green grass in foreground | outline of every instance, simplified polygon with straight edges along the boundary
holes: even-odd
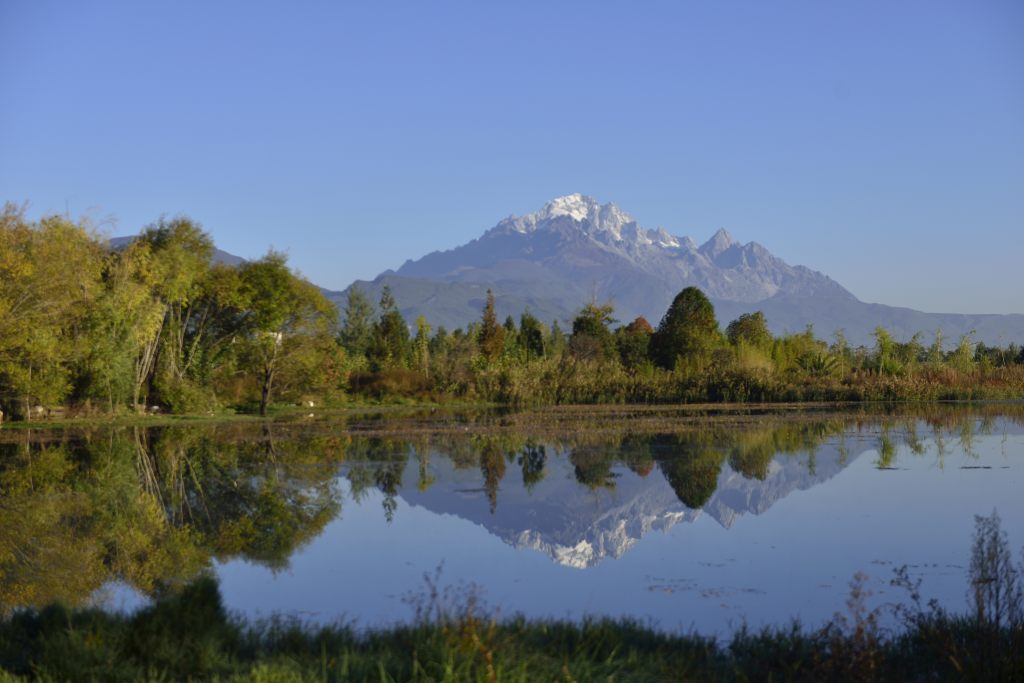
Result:
[[[853,585],[850,616],[839,617],[824,628],[809,631],[797,625],[754,632],[740,629],[728,643],[700,636],[663,633],[631,621],[591,620],[578,624],[558,621],[492,620],[479,614],[471,597],[456,610],[426,608],[414,624],[364,632],[344,625],[315,627],[284,620],[246,623],[225,613],[216,583],[208,578],[195,582],[179,595],[167,598],[130,616],[93,609],[71,611],[59,606],[17,614],[0,622],[0,680],[89,681],[183,680],[260,681],[546,681],[949,680],[1022,680],[1024,676],[1024,626],[1020,623],[996,625],[989,620],[952,616],[934,608],[903,611],[905,629],[888,635],[879,628],[874,616],[857,606],[857,581]]]

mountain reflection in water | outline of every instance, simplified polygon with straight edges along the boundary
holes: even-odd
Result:
[[[387,431],[388,420],[354,425],[339,421],[18,431],[0,433],[0,611],[58,601],[85,604],[102,586],[125,585],[144,597],[158,595],[205,571],[218,570],[230,597],[233,568],[239,560],[277,576],[308,548],[316,555],[326,528],[346,527],[345,512],[380,504],[381,543],[401,542],[404,515],[427,513],[440,526],[449,518],[467,521],[514,548],[541,552],[565,567],[591,569],[610,558],[622,558],[650,532],[709,517],[724,530],[739,525],[742,517],[763,515],[792,493],[823,485],[866,456],[878,477],[903,469],[940,470],[955,457],[955,468],[1003,468],[1019,479],[1023,460],[1020,406],[991,406],[984,408],[939,408],[897,415],[829,414],[742,420],[674,420],[647,430],[635,420],[548,429],[498,420],[461,431],[432,416],[429,428]],[[992,443],[1002,443],[1002,461],[993,461]],[[372,562],[372,550],[354,547],[345,552],[370,554],[360,561]],[[1022,514],[1018,509],[1001,511],[1005,520]],[[860,493],[867,504],[873,491]],[[965,549],[969,538],[955,539]]]
[[[702,433],[698,435],[631,437],[618,442],[577,447],[533,445],[504,454],[506,469],[488,462],[487,447],[482,448],[480,471],[437,452],[419,460],[433,484],[425,487],[404,486],[397,494],[410,504],[473,521],[515,547],[532,548],[545,553],[561,564],[581,568],[592,566],[607,557],[619,558],[651,530],[666,530],[683,521],[693,521],[705,513],[728,529],[742,514],[760,514],[793,491],[805,489],[832,477],[850,462],[846,449],[825,442],[825,434],[801,434],[784,448],[778,437],[793,436],[778,428],[755,433],[741,432]],[[538,477],[537,461],[544,463]]]

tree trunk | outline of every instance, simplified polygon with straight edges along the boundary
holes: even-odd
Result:
[[[133,408],[137,414],[146,411],[140,409],[140,401],[142,397],[142,387],[149,381],[156,364],[156,358],[164,326],[164,320],[166,316],[166,309],[157,328],[154,338],[144,344],[140,353],[136,360],[133,393]]]
[[[275,337],[273,352],[270,357],[264,364],[264,373],[261,391],[260,416],[266,417],[267,407],[271,393],[272,385],[280,343],[280,333]]]
[[[267,413],[267,408],[271,393],[273,375],[273,371],[271,370],[264,373],[264,380],[261,389],[261,398],[259,410],[260,417],[265,417]]]
[[[27,422],[31,421],[31,395],[30,397],[32,374],[32,366],[30,362],[28,366],[28,381],[25,394],[23,398],[25,415],[24,419]]]

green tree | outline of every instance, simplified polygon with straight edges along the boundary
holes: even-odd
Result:
[[[116,407],[132,403],[136,388],[137,364],[145,346],[150,343],[163,322],[164,309],[152,294],[148,274],[151,258],[149,246],[136,240],[124,248],[107,255],[103,269],[103,288],[89,312],[87,339],[88,351],[83,368],[84,391],[87,397],[103,400],[112,412]]]
[[[498,324],[495,309],[494,296],[492,290],[488,288],[485,306],[482,317],[482,324],[478,338],[478,344],[481,354],[491,362],[501,355],[504,349],[504,342],[506,330]]]
[[[730,344],[736,346],[743,343],[756,348],[764,350],[770,347],[772,342],[772,336],[767,326],[767,322],[764,315],[760,310],[753,313],[744,313],[735,320],[729,323],[726,330],[726,336]]]
[[[452,341],[451,336],[443,325],[439,325],[429,343],[428,350],[431,355],[441,355],[446,353]]]
[[[973,339],[974,332],[973,330],[961,336],[956,349],[950,353],[947,362],[956,369],[962,372],[970,372],[976,367],[974,362],[975,352],[975,343]]]
[[[380,311],[380,317],[374,326],[373,339],[370,347],[369,358],[373,369],[378,371],[383,369],[406,366],[409,348],[409,340],[410,336],[408,327],[398,308],[389,286],[385,285],[382,291],[379,307]]]
[[[937,365],[941,364],[944,358],[944,347],[943,349],[944,339],[941,329],[937,329],[934,338],[933,342],[929,347],[927,354],[927,360],[930,364]]]
[[[28,223],[21,208],[8,203],[0,213],[0,399],[27,419],[31,417],[32,404],[38,402],[50,405],[62,401],[70,390],[72,368],[87,351],[82,342],[87,338],[88,312],[101,288],[102,253],[98,243],[85,228],[59,216],[48,217],[33,225]]]
[[[839,373],[841,374],[850,368],[852,364],[852,352],[844,330],[839,328],[834,334],[834,340],[829,350],[830,354],[837,359]]]
[[[648,362],[649,347],[653,329],[648,321],[642,317],[638,317],[628,325],[617,329],[615,335],[616,346],[618,350],[620,360],[624,367],[631,369],[637,368]]]
[[[560,325],[558,320],[554,320],[552,324],[546,340],[545,347],[546,354],[556,357],[560,357],[564,352],[567,346],[567,341],[566,336]]]
[[[417,333],[413,343],[416,369],[425,374],[429,373],[430,355],[429,347],[431,327],[427,323],[425,316],[419,315],[416,321]]]
[[[337,310],[316,287],[292,274],[286,264],[286,258],[282,253],[270,252],[260,260],[244,264],[241,268],[240,276],[248,296],[248,303],[244,316],[246,365],[254,371],[260,388],[259,413],[265,416],[279,372],[297,360],[301,366],[308,367],[310,360],[309,355],[317,356],[330,351],[332,346],[324,343],[325,338],[333,339]]]
[[[609,326],[615,322],[613,315],[614,310],[611,304],[598,305],[595,301],[587,304],[573,320],[572,334],[569,343],[570,350],[576,357],[587,360],[598,360],[613,357],[615,353],[615,342]]]
[[[245,308],[249,305],[248,294],[239,268],[222,264],[213,264],[199,283],[199,293],[190,301],[186,317],[184,344],[181,356],[181,372],[193,381],[206,385],[212,384],[215,374],[223,370],[230,371],[233,341],[243,331]]]
[[[659,366],[668,369],[675,369],[680,358],[692,369],[702,368],[710,357],[711,352],[718,342],[719,332],[713,306],[701,290],[695,287],[687,287],[676,296],[652,337],[650,347],[652,360]]]
[[[372,343],[373,337],[373,318],[374,314],[373,305],[360,287],[356,285],[352,285],[347,292],[346,301],[342,317],[342,326],[339,339],[342,345],[348,354],[353,357],[366,356]]]
[[[874,332],[874,336],[876,341],[874,355],[874,364],[879,373],[884,374],[897,374],[904,368],[897,354],[897,344],[889,332],[879,325]]]
[[[544,357],[545,352],[545,337],[543,327],[539,320],[528,311],[524,311],[521,315],[519,329],[519,347],[523,349],[527,360]]]
[[[137,239],[150,251],[146,270],[142,271],[159,315],[155,327],[150,331],[136,359],[133,398],[133,406],[140,411],[149,388],[172,389],[183,380],[184,351],[187,328],[186,313],[191,302],[201,292],[201,284],[209,269],[213,250],[212,241],[199,225],[186,217],[178,217],[168,220],[163,218],[143,231]],[[162,370],[162,375],[157,382],[157,370]]]

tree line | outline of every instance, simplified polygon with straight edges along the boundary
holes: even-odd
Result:
[[[274,396],[334,389],[342,380],[343,354],[336,341],[337,310],[316,287],[294,274],[287,266],[285,256],[275,252],[235,267],[213,262],[214,243],[199,225],[187,218],[159,219],[122,248],[114,248],[83,226],[58,215],[28,223],[21,208],[7,204],[0,215],[0,407],[10,415],[32,420],[55,406],[72,405],[86,411],[142,412],[156,408],[181,413],[206,413],[227,405],[248,406],[264,415]]]
[[[873,347],[852,347],[840,331],[830,342],[817,338],[810,327],[798,334],[772,335],[762,312],[744,314],[721,329],[710,300],[695,286],[680,291],[657,327],[641,317],[619,325],[612,304],[587,303],[564,330],[557,320],[547,325],[527,311],[499,322],[490,290],[480,319],[462,329],[433,328],[421,315],[410,327],[387,286],[376,305],[357,287],[350,288],[340,313],[319,289],[290,270],[283,254],[273,252],[234,267],[213,261],[214,243],[198,224],[186,217],[162,218],[117,249],[84,226],[59,215],[28,222],[22,209],[8,203],[0,214],[0,407],[8,416],[34,420],[70,407],[82,414],[136,412],[210,413],[228,408],[265,415],[274,402],[336,401],[352,395],[368,400],[461,400],[517,404],[986,398],[1024,397],[1024,349],[1014,344],[994,348],[963,337],[950,346],[939,332],[927,344],[920,334],[903,343],[878,327]]]
[[[881,327],[875,329],[873,346],[852,346],[840,330],[830,342],[818,338],[810,326],[800,333],[773,335],[762,312],[743,314],[721,329],[710,301],[698,287],[687,287],[678,294],[656,327],[642,317],[620,325],[612,305],[592,302],[584,306],[564,332],[557,320],[546,326],[528,311],[499,323],[493,293],[489,289],[480,320],[461,330],[433,329],[422,316],[416,320],[414,336],[406,326],[387,286],[383,288],[378,315],[365,293],[352,286],[343,307],[339,339],[346,352],[352,391],[377,398],[451,396],[514,404],[755,401],[918,400],[1024,397],[1024,348],[1012,343],[1005,347],[987,346],[966,334],[950,346],[939,330],[927,345],[921,333],[902,343]]]

